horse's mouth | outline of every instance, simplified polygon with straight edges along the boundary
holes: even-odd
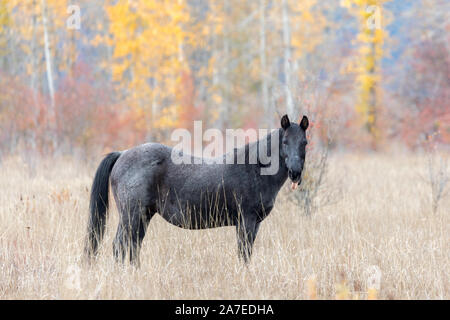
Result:
[[[291,184],[291,188],[292,190],[296,190],[297,189],[300,182],[300,181],[296,182],[292,182]]]
[[[293,175],[291,171],[290,170],[288,174],[291,181],[291,188],[292,190],[296,190],[301,181],[301,174],[299,175]]]
[[[291,188],[292,190],[296,190],[301,182],[301,178],[300,177],[296,179],[292,179],[291,177]]]

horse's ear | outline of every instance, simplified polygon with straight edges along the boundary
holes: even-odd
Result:
[[[309,121],[307,117],[306,118],[305,114],[300,122],[300,127],[305,131],[306,131],[309,125]]]
[[[282,117],[281,122],[281,127],[285,130],[290,127],[290,121],[287,114],[286,114]]]

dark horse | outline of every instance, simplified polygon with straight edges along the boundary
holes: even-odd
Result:
[[[154,214],[158,213],[167,221],[174,225],[189,229],[201,229],[225,226],[236,226],[239,253],[246,263],[252,254],[252,249],[260,224],[272,210],[278,192],[289,176],[294,189],[301,181],[301,174],[304,166],[307,140],[305,131],[310,123],[305,115],[299,124],[291,123],[287,115],[281,118],[281,128],[274,131],[258,142],[248,144],[234,151],[233,157],[244,154],[247,161],[262,142],[272,145],[267,151],[279,164],[275,173],[271,175],[261,175],[261,169],[266,166],[258,159],[254,165],[249,163],[239,164],[217,163],[213,164],[175,164],[171,157],[172,148],[156,143],[147,143],[122,152],[114,152],[107,155],[98,167],[92,186],[90,202],[90,215],[88,223],[88,237],[85,250],[88,256],[95,255],[104,232],[108,202],[109,180],[120,215],[120,220],[113,246],[115,259],[123,261],[128,254],[132,263],[139,263],[139,251],[149,223]]]

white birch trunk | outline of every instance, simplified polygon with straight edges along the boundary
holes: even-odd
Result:
[[[54,83],[52,71],[52,56],[51,58],[49,39],[48,30],[47,11],[46,0],[42,0],[42,13],[44,33],[44,47],[46,66],[46,71],[49,91],[50,99],[51,103],[50,104],[49,114],[50,122],[49,126],[50,128],[50,137],[52,141],[54,147],[56,147],[55,133],[54,130],[55,129],[54,122],[56,120],[55,115],[56,117],[55,108],[55,96]]]
[[[37,46],[36,42],[37,18],[37,5],[36,0],[33,0],[32,7],[32,25],[33,31],[31,46],[31,55],[32,67],[31,82],[31,86],[33,97],[33,102],[34,106],[33,111],[33,125],[35,127],[31,131],[31,141],[30,141],[32,152],[36,151],[36,138],[37,120],[39,112],[38,108],[37,93],[37,81],[38,77],[37,60]]]

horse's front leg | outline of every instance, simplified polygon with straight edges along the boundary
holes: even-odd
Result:
[[[251,258],[253,245],[258,231],[259,230],[260,222],[257,222],[257,217],[247,217],[239,220],[241,221],[236,225],[237,238],[239,254],[239,257],[243,259],[245,264],[247,264]]]

